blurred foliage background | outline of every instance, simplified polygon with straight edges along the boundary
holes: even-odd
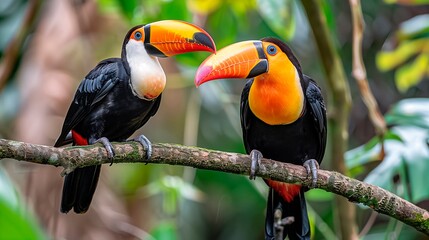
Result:
[[[122,40],[128,29],[135,25],[165,19],[181,19],[204,27],[213,37],[219,49],[236,41],[275,36],[287,41],[299,59],[305,73],[313,77],[326,90],[326,81],[305,11],[298,0],[256,0],[244,1],[222,0],[96,0],[2,0],[0,4],[0,137],[34,143],[52,145],[60,131],[64,116],[79,81],[102,59],[120,55]],[[9,160],[0,162],[0,233],[6,239],[262,239],[267,188],[261,179],[252,182],[243,176],[174,166],[123,164],[103,167],[102,176],[90,210],[85,215],[59,214],[59,203],[62,184],[61,170],[46,166],[37,166]],[[351,176],[383,187],[429,210],[429,192],[427,174],[429,170],[429,10],[428,0],[391,0],[363,1],[362,6],[366,27],[363,44],[363,55],[371,88],[389,126],[383,149],[368,118],[367,110],[360,97],[356,83],[351,76],[352,21],[348,1],[322,0],[322,9],[349,81],[353,102],[349,125],[350,149],[346,154],[346,163]],[[235,152],[244,152],[238,115],[239,97],[244,81],[218,81],[196,89],[193,84],[193,73],[208,53],[195,53],[160,60],[167,74],[168,83],[159,112],[137,133],[143,133],[154,142],[170,142]],[[385,216],[381,216],[364,207],[358,206],[356,222],[360,239],[415,239],[424,237],[413,229]],[[306,192],[314,239],[335,239],[338,235],[338,220],[332,194],[319,190]],[[321,168],[331,169],[328,155]],[[331,115],[335,109],[327,109]]]

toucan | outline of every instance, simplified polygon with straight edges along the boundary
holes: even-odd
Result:
[[[303,74],[300,64],[290,48],[283,42],[276,38],[264,38],[260,40],[239,42],[228,46],[209,56],[198,68],[194,81],[197,86],[212,80],[228,78],[248,79],[241,94],[240,116],[244,144],[246,152],[250,154],[252,162],[251,174],[253,178],[258,166],[258,162],[263,156],[272,160],[302,165],[306,168],[314,188],[317,181],[317,171],[324,155],[326,143],[327,125],[325,104],[320,89],[314,80]],[[281,210],[282,217],[292,219],[292,223],[284,226],[282,234],[290,239],[310,239],[310,229],[304,194],[305,189],[299,185],[283,183],[266,179],[264,180],[270,188],[268,198],[265,225],[265,239],[277,239],[275,235],[277,225],[274,221],[274,213],[277,209]]]
[[[99,142],[103,144],[110,158],[115,157],[110,141],[126,141],[135,131],[141,127],[157,112],[166,83],[166,77],[158,59],[188,52],[199,51],[215,52],[216,48],[212,37],[202,28],[186,22],[174,20],[164,20],[144,25],[139,25],[131,28],[125,36],[122,47],[121,58],[109,58],[98,63],[95,68],[91,70],[81,82],[78,87],[65,118],[61,133],[54,146],[59,147],[72,141],[74,145],[87,145]],[[98,182],[101,165],[95,165],[76,169],[65,177],[63,188],[60,212],[67,213],[73,208],[75,213],[85,213],[89,207]],[[149,159],[151,154],[151,142],[142,134],[139,138],[134,139],[142,144]]]

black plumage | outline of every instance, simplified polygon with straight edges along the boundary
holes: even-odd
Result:
[[[252,161],[250,179],[254,179],[261,156],[277,161],[285,162],[305,166],[314,186],[317,182],[317,169],[323,158],[325,152],[327,129],[326,109],[320,88],[310,77],[303,75],[300,64],[290,48],[279,39],[269,37],[264,39],[238,42],[225,47],[209,57],[198,68],[195,78],[195,85],[199,86],[209,81],[228,78],[233,79],[239,78],[247,80],[241,96],[240,114],[242,131],[245,148]],[[310,230],[304,193],[305,189],[298,185],[282,183],[273,180],[265,179],[266,184],[270,187],[267,206],[265,233],[266,240],[279,239],[280,235],[276,230],[279,226],[274,221],[274,214],[277,209],[281,210],[282,218],[286,217],[289,221],[294,218],[293,222],[283,227],[283,236],[292,239],[310,239]]]
[[[166,77],[157,57],[168,57],[187,52],[202,51],[215,52],[216,48],[213,40],[209,34],[199,27],[186,22],[174,20],[165,20],[143,25],[139,25],[130,29],[123,40],[121,58],[112,58],[101,61],[96,67],[87,74],[78,87],[65,119],[61,133],[54,146],[58,147],[73,142],[74,145],[86,145],[101,142],[107,150],[109,157],[113,158],[114,154],[110,141],[126,141],[135,131],[141,127],[157,112],[166,83]],[[73,208],[76,213],[82,213],[87,212],[96,188],[101,166],[91,166],[77,169],[65,177],[61,207],[61,212],[68,212]],[[142,144],[146,151],[146,157],[150,159],[151,151],[151,142],[143,135],[135,140]]]
[[[319,88],[313,80],[304,75],[302,83],[305,93],[306,103],[304,112],[298,120],[290,124],[284,125],[268,125],[255,116],[249,107],[248,97],[250,88],[254,80],[252,79],[248,80],[242,92],[240,114],[244,145],[247,153],[249,153],[254,149],[259,150],[265,158],[301,165],[308,159],[316,159],[320,165],[324,154],[326,142],[326,111],[323,99]],[[285,227],[284,236],[288,235],[292,239],[305,239],[310,237],[310,230],[305,202],[305,199],[302,188],[300,194],[289,203],[282,199],[277,192],[270,189],[267,206],[266,225],[266,235],[274,238],[273,227],[273,218],[275,209],[280,205],[283,210],[283,217],[290,216],[295,216],[295,222]]]
[[[314,159],[320,164],[324,155],[326,143],[327,127],[326,110],[323,98],[320,89],[314,80],[307,76],[302,74],[300,64],[291,51],[288,46],[279,40],[271,38],[261,40],[275,43],[286,54],[297,70],[300,78],[302,89],[305,94],[305,107],[301,116],[293,123],[282,125],[270,125],[264,122],[254,115],[249,106],[249,92],[255,79],[248,80],[242,92],[240,112],[244,145],[247,153],[255,149],[260,151],[265,158],[299,165],[303,165],[306,160],[310,159]],[[279,193],[270,188],[267,205],[265,234],[266,232],[266,239],[274,239],[274,225],[273,221],[275,208],[281,207],[283,217],[294,216],[295,220],[292,224],[285,226],[283,236],[289,236],[289,239],[310,239],[310,230],[304,194],[304,189],[300,189],[298,194],[289,202],[283,198]],[[268,185],[277,184],[273,181],[266,181]],[[287,78],[280,81],[289,81]]]
[[[304,161],[311,158],[315,159],[320,163],[323,157],[326,143],[326,112],[322,96],[320,90],[313,80],[304,75],[304,83],[306,95],[306,103],[304,112],[298,120],[290,124],[284,125],[271,125],[267,124],[255,116],[252,112],[249,106],[248,97],[250,88],[254,80],[252,79],[248,80],[242,92],[240,113],[242,130],[244,143],[246,149],[249,153],[253,148],[261,151],[264,157],[285,162],[302,165]]]
[[[71,130],[86,140],[88,144],[92,144],[101,137],[105,137],[111,141],[124,141],[143,125],[157,112],[161,99],[161,95],[157,98],[150,101],[139,98],[133,94],[130,85],[130,74],[128,68],[127,62],[121,58],[111,58],[100,62],[84,79],[80,84],[66,116],[60,136],[54,146],[57,147],[67,143],[66,136]],[[78,213],[86,212],[89,206],[97,184],[101,166],[92,166],[77,169],[65,177],[61,207],[61,212],[67,212],[74,207],[74,211]]]

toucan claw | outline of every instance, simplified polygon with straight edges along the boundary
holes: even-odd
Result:
[[[152,146],[151,141],[146,137],[147,136],[141,135],[136,138],[133,140],[140,143],[143,147],[146,152],[146,160],[150,160],[152,155]]]
[[[110,167],[113,163],[113,159],[115,155],[115,153],[113,149],[113,147],[109,140],[105,137],[101,137],[94,142],[97,143],[102,143],[105,148],[106,149],[109,160],[111,160],[111,162]]]
[[[309,187],[311,188],[315,188],[317,185],[318,174],[319,164],[315,159],[309,159],[304,162],[303,166],[306,168],[308,177],[311,176],[312,180],[312,181]]]
[[[251,180],[255,180],[256,178],[256,174],[259,169],[260,161],[263,157],[262,153],[259,150],[253,149],[250,154],[251,162],[251,168],[249,178]]]

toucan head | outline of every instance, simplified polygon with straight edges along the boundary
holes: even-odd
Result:
[[[124,40],[124,48],[128,43],[139,44],[145,48],[147,54],[157,57],[167,57],[188,52],[201,51],[206,51],[214,53],[216,50],[215,44],[211,36],[203,29],[195,25],[183,21],[173,20],[165,20],[161,21],[155,22],[149,24],[136,26],[129,30]]]
[[[299,63],[288,46],[278,39],[272,38],[263,38],[265,39],[254,41],[245,41],[236,43],[228,46],[211,55],[201,64],[196,73],[195,80],[196,87],[211,80],[230,78],[237,78],[242,79],[255,78],[250,88],[248,96],[249,106],[252,112],[261,120],[270,125],[287,124],[291,123],[298,119],[303,112],[304,108],[303,77]]]
[[[215,44],[211,36],[201,28],[192,24],[186,22],[174,20],[164,20],[134,27],[128,32],[124,40],[122,51],[122,56],[125,68],[130,75],[131,86],[134,94],[140,98],[147,100],[151,100],[155,99],[161,94],[165,87],[166,83],[166,76],[158,60],[159,57],[166,57],[189,52],[202,51],[206,51],[214,53],[216,50]]]
[[[282,75],[281,79],[285,79],[290,75],[301,74],[301,68],[299,63],[288,46],[277,38],[265,38],[261,40],[253,40],[234,43],[218,51],[207,58],[200,66],[197,71],[195,78],[195,84],[198,86],[206,82],[217,79],[232,78],[246,79],[266,75]]]

